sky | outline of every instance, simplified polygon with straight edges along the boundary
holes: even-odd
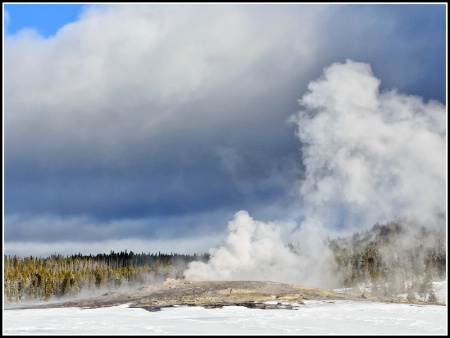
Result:
[[[60,28],[67,24],[77,20],[83,9],[84,4],[62,4],[58,5],[52,4],[18,4],[4,4],[4,13],[7,13],[6,26],[7,34],[15,34],[24,28],[33,29],[39,32],[43,37],[48,38],[55,35]],[[12,16],[13,20],[9,20]]]
[[[445,211],[446,155],[446,4],[397,5],[299,4],[186,4],[34,5],[4,4],[3,75],[4,115],[4,217],[3,237],[5,254],[44,256],[54,253],[107,253],[113,251],[202,253],[219,244],[226,248],[230,227],[241,222],[282,225],[265,237],[289,242],[293,229],[319,222],[316,232],[322,234],[330,229],[364,229],[393,217],[414,216]],[[369,160],[362,160],[361,150]]]
[[[250,309],[240,306],[230,306],[219,309],[205,309],[201,307],[181,307],[167,308],[157,312],[151,312],[137,308],[128,308],[127,304],[110,307],[93,309],[65,308],[10,310],[3,311],[3,333],[7,335],[31,335],[54,334],[65,335],[106,334],[121,335],[125,334],[138,335],[154,334],[163,335],[287,335],[423,335],[446,335],[448,331],[447,306],[435,305],[419,305],[358,301],[329,301],[305,300],[303,305],[299,305],[295,310]],[[439,286],[435,284],[439,299],[446,299],[446,284],[442,282]]]

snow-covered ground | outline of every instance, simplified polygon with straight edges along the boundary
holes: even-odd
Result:
[[[216,309],[206,309],[199,307],[181,307],[166,308],[158,312],[151,312],[137,308],[130,308],[126,305],[97,309],[64,308],[40,309],[4,310],[3,317],[3,335],[78,335],[82,334],[121,335],[139,334],[152,335],[296,335],[302,334],[325,335],[331,334],[354,335],[388,335],[392,334],[433,335],[447,335],[447,306],[437,305],[418,305],[354,301],[314,301],[310,300],[299,306],[297,310],[264,310],[233,306]],[[438,297],[446,302],[446,283],[441,282],[437,287],[439,288]]]

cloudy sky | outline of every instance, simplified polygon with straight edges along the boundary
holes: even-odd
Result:
[[[318,173],[328,162],[311,164],[314,151],[320,151],[321,136],[344,134],[353,129],[385,139],[398,145],[395,151],[428,155],[408,162],[443,171],[442,163],[433,162],[436,157],[445,158],[447,150],[441,147],[446,131],[446,5],[329,5],[269,4],[51,5],[10,5],[3,5],[4,33],[3,93],[4,97],[4,253],[24,255],[99,253],[113,251],[200,253],[222,242],[229,222],[242,210],[262,222],[281,221],[294,228],[322,204],[324,193],[316,194],[311,190],[323,181]],[[380,127],[376,119],[362,126],[341,119],[306,121],[301,109],[311,112],[341,101],[327,91],[334,89],[347,100],[344,107],[357,96],[370,109],[382,106],[384,122],[397,111],[415,111],[431,133],[417,133],[422,139],[391,137],[412,134],[415,128],[392,129]],[[352,179],[352,191],[380,204],[390,217],[392,212],[370,189]],[[362,200],[340,203],[334,204],[325,211],[347,217]],[[417,193],[414,189],[393,195],[395,205],[405,205],[403,195]],[[421,140],[433,147],[435,155],[421,148]],[[342,161],[358,169],[362,166],[343,156]],[[442,182],[433,178],[430,188],[439,187]],[[338,184],[329,184],[334,193],[343,187]],[[411,208],[422,204],[420,200],[406,203]],[[409,177],[417,181],[420,175],[413,171]],[[373,217],[363,221],[372,222],[379,214],[370,213]],[[427,177],[443,177],[431,171]],[[393,152],[387,157],[391,161],[398,153]],[[387,180],[398,180],[398,176],[390,175]],[[381,191],[385,195],[390,192],[385,186]],[[339,92],[345,86],[350,94]],[[384,182],[378,170],[375,177]],[[402,119],[413,118],[405,112]],[[357,86],[346,86],[360,80]]]

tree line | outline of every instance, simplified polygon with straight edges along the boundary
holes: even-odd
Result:
[[[116,252],[112,251],[108,254],[86,255],[78,254],[65,257],[59,254],[54,254],[46,258],[28,256],[30,257],[4,256],[4,299],[10,302],[22,300],[47,300],[53,297],[72,296],[79,296],[81,292],[89,294],[99,290],[112,289],[156,282],[169,277],[175,278],[180,277],[190,261],[201,261],[206,262],[209,258],[209,254],[199,254],[187,255],[174,253],[168,254],[161,253],[153,254],[136,254],[132,252]]]
[[[336,272],[340,278],[340,287],[371,287],[372,293],[387,296],[396,295],[400,293],[407,293],[410,298],[416,293],[424,297],[433,296],[432,281],[446,280],[446,253],[445,230],[437,230],[424,227],[411,227],[405,220],[395,220],[382,225],[378,224],[374,225],[372,229],[343,238],[328,240],[328,244],[333,252],[336,263]]]
[[[425,227],[410,227],[407,222],[396,220],[382,225],[376,224],[369,230],[342,238],[328,239],[327,243],[334,255],[335,273],[339,280],[339,288],[370,287],[373,294],[388,296],[406,292],[411,299],[417,293],[425,298],[435,296],[432,287],[432,281],[446,279],[446,252],[445,231],[430,230]],[[106,289],[114,289],[158,282],[168,278],[181,278],[189,262],[196,261],[208,262],[210,254],[200,254],[186,255],[174,253],[137,254],[125,251],[120,253],[112,251],[108,254],[86,255],[78,254],[65,257],[57,253],[45,258],[31,257],[4,256],[4,299],[10,302],[22,300],[47,300],[53,297],[72,296],[93,293]],[[295,247],[289,245],[295,252]],[[409,230],[416,229],[415,233]]]

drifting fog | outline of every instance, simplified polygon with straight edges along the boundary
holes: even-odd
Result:
[[[298,229],[289,224],[283,225],[291,230],[290,240],[298,252],[291,251],[282,240],[280,236],[282,224],[261,222],[253,219],[246,211],[239,211],[228,225],[228,234],[222,246],[210,250],[211,257],[208,263],[192,262],[184,275],[190,279],[265,279],[326,287],[333,279],[331,253],[324,244],[327,236],[370,228],[377,222],[386,222],[400,217],[412,221],[409,226],[422,225],[436,229],[443,227],[442,218],[446,211],[446,124],[445,107],[434,100],[426,103],[419,97],[402,94],[394,90],[383,92],[379,91],[380,81],[373,73],[369,64],[348,60],[344,63],[335,63],[324,70],[323,76],[308,85],[308,90],[299,101],[301,110],[289,120],[298,126],[297,135],[302,144],[301,155],[306,175],[299,183],[299,206],[304,217]]]

